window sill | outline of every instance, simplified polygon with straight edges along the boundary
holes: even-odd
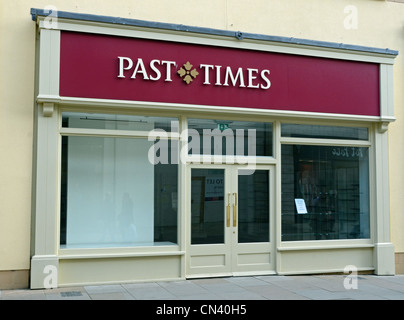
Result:
[[[296,243],[296,245],[290,245],[277,247],[277,252],[290,251],[299,251],[322,250],[330,250],[353,249],[359,249],[374,248],[374,244],[370,243],[365,243],[359,239],[360,243],[355,243],[352,241],[349,243],[343,243],[339,244],[335,243],[327,243],[327,241],[323,241],[319,243],[314,244]]]
[[[158,245],[138,247],[129,247],[99,248],[60,248],[58,258],[61,259],[86,259],[109,258],[124,258],[137,257],[160,256],[167,256],[184,255],[186,251],[180,251],[179,245],[172,244],[174,245]]]

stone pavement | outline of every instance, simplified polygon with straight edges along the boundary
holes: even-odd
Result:
[[[123,284],[95,285],[39,290],[24,289],[20,290],[0,290],[0,306],[4,305],[2,300],[178,300],[198,300],[202,301],[225,300],[359,300],[404,300],[404,275],[386,276],[364,275],[358,275],[356,279],[352,279],[345,275],[321,275],[299,276],[286,276],[273,275],[269,276],[233,277],[158,282]],[[345,288],[344,284],[351,288]]]

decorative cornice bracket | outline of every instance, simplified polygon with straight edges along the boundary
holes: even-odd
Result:
[[[388,128],[388,124],[389,126],[390,122],[385,121],[387,122],[380,122],[378,125],[378,132],[383,134],[383,133],[387,132]]]
[[[54,103],[52,102],[44,102],[43,104],[42,102],[42,106],[43,116],[46,117],[52,117],[55,108],[54,107]]]

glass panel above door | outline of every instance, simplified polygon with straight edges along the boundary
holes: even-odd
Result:
[[[264,122],[235,121],[227,120],[195,119],[188,119],[188,139],[189,155],[195,155],[199,154],[208,155],[226,155],[231,156],[235,155],[244,156],[273,156],[273,124]]]

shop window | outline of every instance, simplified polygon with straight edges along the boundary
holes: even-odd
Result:
[[[367,147],[323,146],[301,145],[282,145],[282,241],[341,239],[361,239],[370,237],[369,190],[369,153]]]
[[[188,119],[188,149],[190,155],[212,155],[235,156],[273,156],[273,127],[272,123],[239,121],[200,119]]]
[[[61,196],[60,248],[79,248],[171,245],[177,244],[178,218],[178,164],[152,163],[149,158],[149,152],[155,142],[145,137],[130,138],[126,137],[102,137],[102,131],[98,130],[96,135],[84,136],[68,135],[62,136]],[[73,128],[93,128],[118,127],[132,125],[132,129],[139,129],[139,122],[143,131],[151,130],[157,127],[155,120],[121,118],[115,125],[111,118],[103,119],[95,117],[84,119],[82,114],[64,114],[63,121],[65,126]],[[171,124],[166,118],[164,123]]]

